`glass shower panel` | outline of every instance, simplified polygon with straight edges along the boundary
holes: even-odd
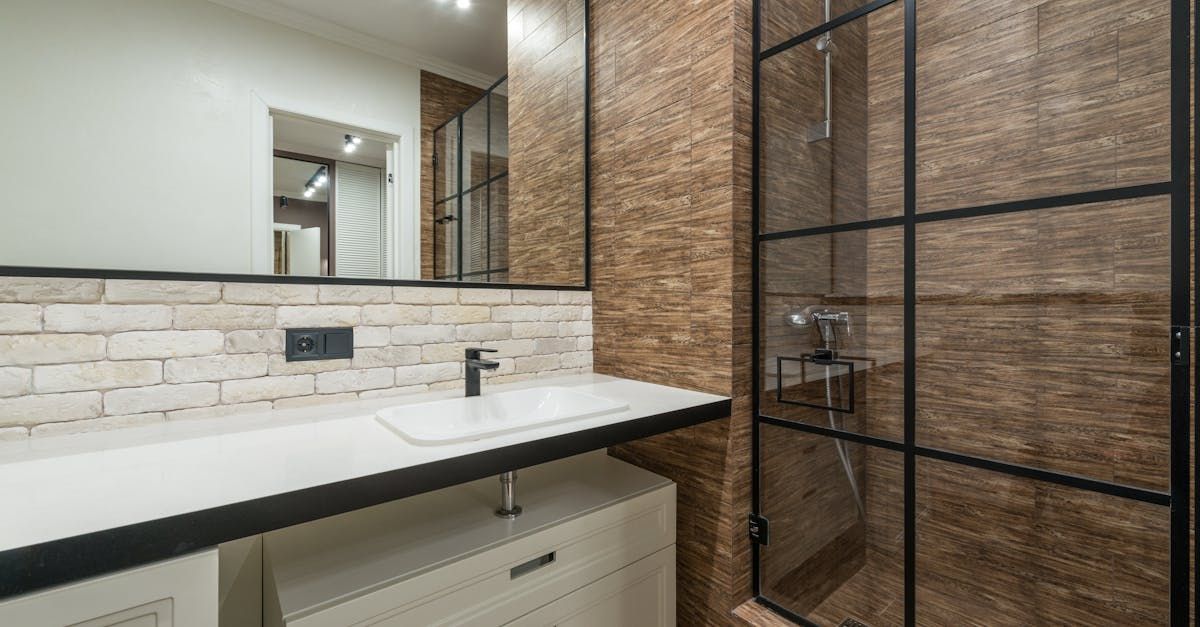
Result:
[[[1170,180],[1170,0],[1098,0],[1086,2],[999,2],[981,3],[965,0],[922,0],[917,15],[917,205],[920,212],[975,206]]]
[[[1169,508],[929,459],[917,460],[917,616],[919,625],[987,625],[991,627],[1046,625],[1128,626],[1169,624]]]
[[[772,542],[760,548],[762,594],[823,627],[839,627],[849,617],[873,627],[900,626],[904,621],[904,569],[903,454],[770,425],[760,425],[761,462],[760,467],[761,513],[770,520]]]
[[[761,369],[760,412],[767,416],[900,441],[903,437],[903,251],[901,226],[767,241],[761,247],[760,323]]]
[[[487,180],[488,154],[488,106],[487,97],[484,97],[466,110],[462,115],[462,141],[463,161],[462,165],[463,191],[465,192]]]
[[[897,2],[832,30],[827,35],[799,44],[762,62],[760,84],[761,232],[770,233],[902,215],[903,209],[903,2]]]
[[[490,96],[489,115],[489,152],[491,159],[489,176],[493,178],[508,172],[508,157],[509,153],[508,142],[508,100],[507,93],[508,81],[504,81],[497,86]]]
[[[508,177],[502,177],[489,184],[488,191],[488,199],[489,205],[488,216],[489,242],[488,269],[492,271],[508,269]]]
[[[1169,489],[1170,401],[1170,198],[1151,198],[942,221],[917,225],[917,440],[920,445],[1150,489]]]
[[[434,173],[434,194],[435,200],[444,200],[456,195],[458,191],[458,122],[456,118],[434,132],[434,147],[436,159],[436,167]]]
[[[458,270],[457,260],[458,224],[458,203],[457,198],[435,204],[434,245],[434,279],[457,278]]]

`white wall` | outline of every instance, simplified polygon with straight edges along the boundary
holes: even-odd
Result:
[[[251,103],[255,93],[272,106],[334,113],[359,126],[400,133],[419,128],[419,72],[415,68],[278,25],[202,0],[7,0],[0,14],[0,223],[0,265],[60,266],[213,272],[251,272]]]

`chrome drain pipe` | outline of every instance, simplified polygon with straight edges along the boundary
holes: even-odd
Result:
[[[517,475],[516,471],[511,471],[501,474],[499,478],[501,489],[501,505],[495,512],[495,516],[511,520],[516,518],[521,515],[522,509],[516,502],[516,485]]]

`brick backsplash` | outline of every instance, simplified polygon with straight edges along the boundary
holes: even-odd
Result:
[[[575,291],[203,282],[0,277],[0,440],[120,428],[172,420],[209,418],[243,412],[409,394],[462,387],[463,348],[478,345],[499,349],[500,369],[482,373],[493,384],[592,370],[591,293]],[[355,351],[352,359],[288,363],[284,358],[284,328],[314,326],[354,326]]]

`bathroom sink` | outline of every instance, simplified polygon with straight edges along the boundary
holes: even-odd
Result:
[[[390,407],[376,412],[376,419],[410,442],[420,445],[440,445],[473,440],[564,422],[620,412],[629,409],[627,404],[567,388],[554,386],[533,388]]]

